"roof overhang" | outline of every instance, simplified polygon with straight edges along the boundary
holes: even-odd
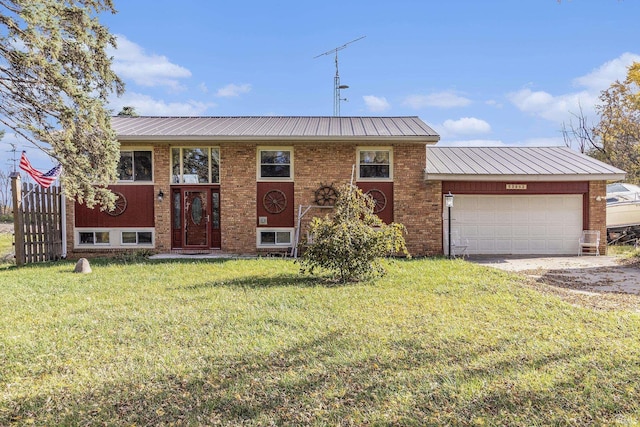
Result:
[[[566,182],[589,181],[619,181],[625,179],[626,173],[619,174],[615,173],[605,174],[550,174],[528,175],[513,174],[509,175],[503,174],[479,175],[463,174],[428,174],[425,170],[424,179],[427,181],[457,181],[480,182],[502,182],[506,181],[523,182]]]
[[[178,135],[174,136],[166,135],[116,135],[119,142],[152,142],[160,144],[168,144],[179,142],[213,143],[232,142],[242,143],[261,142],[276,142],[319,143],[370,143],[372,142],[384,144],[436,144],[439,140],[439,136],[419,137],[404,136],[400,137],[394,136],[342,136],[340,137],[314,136],[222,136]]]

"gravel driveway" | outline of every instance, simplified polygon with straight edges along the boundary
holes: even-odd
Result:
[[[630,264],[623,262],[623,258],[614,256],[575,256],[573,257],[473,257],[469,260],[480,264],[512,272],[522,273],[547,284],[586,291],[597,292],[608,292],[640,295],[640,268],[635,264]]]

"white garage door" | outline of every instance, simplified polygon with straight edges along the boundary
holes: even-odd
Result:
[[[451,226],[453,235],[468,243],[468,254],[578,254],[578,243],[582,230],[582,195],[507,196],[455,195],[454,206],[451,210],[452,221]],[[445,254],[448,248],[448,209],[444,208],[444,230]]]

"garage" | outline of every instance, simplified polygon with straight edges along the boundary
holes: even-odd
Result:
[[[451,212],[452,224],[452,234],[464,240],[469,254],[540,254],[557,255],[578,254],[578,240],[582,232],[583,204],[583,195],[460,195],[455,198],[454,207]],[[448,228],[443,226],[444,232],[443,241],[447,241]],[[448,211],[445,209],[444,222],[448,225]]]
[[[435,146],[427,148],[426,181],[440,186],[442,199],[437,201],[442,207],[442,253],[448,254],[449,211],[451,215],[452,244],[460,243],[469,255],[577,255],[579,239],[583,230],[596,230],[600,232],[600,253],[606,253],[606,182],[624,180],[625,172],[566,147],[445,147]],[[444,195],[453,195],[453,205],[450,209],[446,206]]]

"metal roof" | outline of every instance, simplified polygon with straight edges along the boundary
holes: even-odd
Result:
[[[623,180],[626,172],[566,147],[442,147],[432,146],[427,148],[427,163],[425,174],[426,180],[472,181],[518,180],[523,181],[568,181],[591,180]]]
[[[437,142],[440,136],[418,117],[315,117],[293,116],[197,117],[139,117],[117,116],[111,118],[111,125],[120,140],[224,140],[297,139],[349,140],[358,139],[383,139],[390,140],[397,139],[409,142]]]

